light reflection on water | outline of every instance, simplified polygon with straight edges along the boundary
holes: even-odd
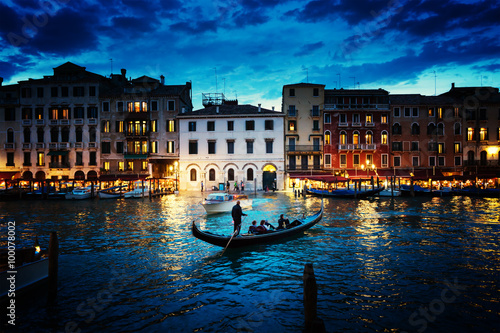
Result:
[[[17,329],[26,332],[64,331],[65,324],[73,323],[84,332],[177,332],[181,331],[230,332],[241,330],[260,332],[301,332],[303,323],[302,276],[305,262],[313,262],[319,291],[318,314],[325,322],[328,331],[376,332],[393,331],[416,331],[426,326],[426,332],[471,331],[495,331],[499,313],[499,228],[500,204],[498,199],[455,198],[408,198],[359,200],[325,200],[325,213],[321,222],[302,236],[279,243],[225,251],[194,239],[190,232],[191,221],[196,220],[203,229],[228,234],[232,231],[230,213],[207,216],[199,203],[203,197],[198,193],[184,193],[151,200],[135,200],[64,202],[43,201],[0,203],[3,220],[15,219],[17,236],[28,244],[37,233],[41,244],[48,244],[50,231],[57,231],[61,247],[58,304],[50,308],[36,302],[19,308]],[[290,220],[319,209],[320,198],[297,198],[284,193],[258,194],[245,222],[245,230],[252,220],[266,219],[275,224],[279,214],[284,213]],[[439,303],[442,294],[451,282],[463,287],[452,303]],[[432,322],[417,313],[421,307],[435,309]],[[6,225],[2,224],[1,232],[6,235]]]

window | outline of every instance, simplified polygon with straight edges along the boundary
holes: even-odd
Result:
[[[393,112],[394,113],[394,117],[400,117],[400,108],[398,107],[394,107]]]
[[[111,152],[111,142],[102,142],[101,145],[102,153],[105,154],[110,154]]]
[[[488,128],[480,128],[479,132],[480,140],[483,141],[487,141],[488,139]]]
[[[474,128],[469,127],[467,130],[467,141],[473,141],[475,137]]]
[[[319,107],[318,105],[313,105],[312,108],[312,116],[314,117],[318,117],[320,116],[320,112]]]
[[[124,131],[124,122],[122,121],[116,121],[115,124],[115,132],[119,133],[123,133]]]
[[[430,117],[434,117],[435,115],[435,108],[429,108],[428,111],[428,116]]]
[[[388,122],[388,115],[386,114],[382,114],[381,117],[381,123],[383,124],[387,124]]]
[[[402,142],[397,141],[393,141],[395,142],[392,142],[392,150],[395,151],[402,151]]]
[[[414,141],[412,142],[411,143],[411,151],[419,151],[419,141]]]
[[[7,152],[7,157],[6,166],[15,166],[14,159],[14,152]]]
[[[368,131],[365,136],[366,145],[367,144],[373,144],[373,133],[370,131]]]
[[[51,97],[58,97],[58,87],[51,87]]]
[[[10,108],[5,108],[5,113],[4,117],[5,121],[14,121],[16,120],[15,113],[15,108],[14,108],[8,107]]]
[[[77,119],[83,119],[84,117],[84,108],[82,107],[75,107],[74,110],[74,118]]]
[[[43,98],[44,96],[44,88],[42,87],[38,87],[37,90],[37,97],[39,98]]]
[[[360,132],[356,131],[354,132],[353,133],[353,143],[354,145],[358,145],[360,143],[359,140],[359,133]]]
[[[117,111],[119,112],[123,112],[124,110],[124,103],[123,101],[120,101],[116,102]]]
[[[296,127],[296,121],[292,120],[290,122],[289,120],[288,126],[288,130],[291,132],[293,132],[297,130]]]
[[[216,154],[216,141],[212,140],[210,141],[208,141],[208,154]]]
[[[227,143],[227,154],[234,154],[234,140],[228,140]]]
[[[101,128],[101,132],[104,133],[109,133],[110,131],[110,121],[106,120],[104,120],[103,122],[102,120]]]
[[[83,142],[83,130],[81,126],[77,126],[79,127],[76,127],[75,131],[76,137],[76,142]]]
[[[127,170],[129,171],[133,171],[134,169],[134,165],[133,161],[127,161]]]
[[[207,131],[215,131],[215,121],[208,121],[207,124]]]
[[[23,87],[21,90],[21,97],[24,98],[31,98],[31,92],[32,92],[31,88],[29,88]]]
[[[340,114],[339,115],[339,122],[342,126],[343,123],[344,125],[347,124],[347,114],[342,113]]]
[[[172,154],[175,153],[175,141],[168,141],[166,142],[167,146],[166,148],[167,152],[168,153]]]
[[[156,133],[158,131],[157,124],[157,120],[151,120],[150,126],[151,128],[150,127],[151,132]]]
[[[294,88],[290,88],[289,95],[291,97],[295,97],[295,89]]]
[[[89,165],[94,166],[98,165],[97,164],[97,153],[95,151],[91,151],[90,153],[89,151]]]
[[[80,86],[76,87],[73,87],[73,96],[76,97],[83,97],[84,95],[84,87]]]
[[[476,114],[475,110],[473,110],[467,109],[466,112],[466,120],[476,120]]]
[[[382,131],[381,136],[381,144],[386,145],[388,144],[388,135],[387,131]]]
[[[155,141],[151,142],[151,147],[150,152],[153,153],[159,153],[158,146],[159,148],[159,144],[158,141]]]
[[[404,117],[410,117],[411,115],[411,108],[407,107],[405,107],[404,110]]]
[[[151,101],[151,111],[158,111],[158,101]]]
[[[175,101],[173,100],[169,100],[167,103],[167,111],[175,111]]]
[[[411,126],[411,134],[414,135],[419,135],[420,133],[420,128],[419,124],[415,123],[414,122]]]
[[[61,97],[68,97],[69,95],[69,89],[66,85],[65,87],[61,87]]]
[[[45,164],[44,162],[45,156],[44,152],[37,152],[37,166],[44,166]]]
[[[234,131],[234,121],[227,121],[227,131]]]
[[[412,166],[414,167],[418,167],[419,165],[419,157],[417,156],[412,156]]]
[[[271,139],[267,139],[265,140],[266,146],[266,153],[271,154],[273,153],[273,140]]]
[[[248,168],[250,169],[247,169],[247,181],[253,181],[254,179],[254,170],[252,168]]]
[[[31,129],[28,127],[26,127],[23,132],[23,142],[26,143],[30,143],[31,141]]]
[[[191,132],[195,132],[196,130],[196,122],[189,122],[188,126],[188,130]]]
[[[142,161],[141,166],[141,171],[144,171],[148,169],[148,162],[146,161]]]
[[[274,121],[272,120],[265,120],[265,130],[274,130]]]
[[[396,167],[400,167],[401,165],[401,157],[399,156],[394,156],[393,159],[393,166]]]
[[[381,157],[381,167],[388,167],[388,154],[382,154]]]
[[[174,120],[167,120],[167,132],[176,132],[176,121]],[[194,129],[196,129],[196,125],[194,122]]]
[[[361,126],[360,125],[360,115],[358,114],[353,114],[353,125]]]
[[[89,89],[89,96],[93,96],[92,97],[96,96],[96,86],[90,86]]]
[[[123,161],[119,161],[118,164],[118,171],[124,171],[125,169],[125,163]]]
[[[462,164],[462,160],[461,156],[455,156],[454,159],[454,165],[457,166],[461,166]]]
[[[329,168],[330,166],[331,168],[331,154],[326,154],[325,153],[324,158],[325,167]]]
[[[209,181],[215,181],[216,177],[215,179],[216,174],[215,169],[213,169],[213,168],[209,170]]]
[[[457,123],[454,124],[454,134],[457,135],[461,135],[461,124],[457,122]]]
[[[102,104],[102,111],[105,112],[109,112],[110,110],[110,105],[109,101],[104,101]]]
[[[324,144],[326,145],[330,145],[331,141],[331,133],[330,131],[326,131],[324,135]]]
[[[437,134],[436,125],[433,123],[429,123],[427,127],[427,135],[433,135]]]
[[[104,162],[104,167],[103,167],[105,171],[109,171],[110,169],[110,162]]]
[[[317,88],[313,88],[313,97],[318,97],[319,95],[319,89]]]
[[[399,123],[395,123],[392,127],[392,134],[396,135],[401,134],[402,130],[401,129],[401,125]]]
[[[252,140],[247,140],[246,142],[247,150],[247,154],[253,154],[253,147],[254,141]]]
[[[196,181],[197,179],[197,173],[195,169],[191,169],[190,172],[190,181]]]
[[[341,131],[340,134],[339,143],[342,145],[346,145],[347,143],[347,135],[345,131]]]
[[[296,110],[295,105],[289,105],[288,115],[291,117],[295,117],[296,115]]]
[[[461,142],[455,142],[454,145],[454,152],[457,153],[462,153],[462,151]]]
[[[35,111],[35,119],[44,119],[44,109],[42,108],[36,108]]]
[[[320,129],[319,124],[319,120],[313,120],[313,126],[312,130],[315,131],[319,131]]]
[[[368,124],[372,124],[373,122],[373,118],[372,114],[366,114],[366,123]]]
[[[255,130],[255,121],[253,120],[247,120],[245,123],[245,129],[248,131]]]
[[[50,137],[51,141],[49,142],[58,142],[59,140],[59,128],[55,127],[52,127],[50,131]]]
[[[14,130],[11,128],[10,127],[7,131],[7,138],[6,142],[9,143],[14,143]]]
[[[360,155],[358,154],[354,154],[353,157],[353,166],[358,167],[360,164]]]
[[[443,134],[444,136],[444,125],[443,123],[439,123],[437,126],[437,134],[442,136]]]
[[[230,168],[229,170],[228,168],[228,179],[229,181],[233,181],[235,180],[234,175],[234,169]]]
[[[437,118],[439,119],[443,119],[444,114],[443,110],[444,109],[440,107],[438,108],[437,109]]]
[[[24,152],[24,157],[23,166],[31,166],[31,152]]]
[[[419,115],[419,109],[414,107],[413,109],[412,107],[412,117],[418,117]]]
[[[345,154],[341,154],[340,157],[340,166],[341,168],[345,168],[347,164],[347,155]]]
[[[88,107],[87,110],[87,118],[91,119],[94,118],[98,118],[98,112],[97,107]]]
[[[189,154],[198,154],[198,142],[195,140],[190,140],[189,143]]]
[[[443,156],[439,156],[438,159],[438,165],[441,166],[445,166],[445,157]]]
[[[124,150],[124,143],[122,142],[116,142],[116,152],[119,154],[123,154]]]
[[[325,113],[324,116],[324,123],[329,124],[331,123],[331,114],[329,113]]]

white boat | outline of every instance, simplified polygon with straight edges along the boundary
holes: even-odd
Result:
[[[124,198],[139,198],[148,197],[150,191],[149,186],[145,181],[144,183],[140,182],[136,182],[133,190],[128,192],[124,193]]]
[[[124,197],[125,191],[127,187],[128,186],[121,185],[123,186],[115,186],[101,190],[98,194],[100,199],[115,199],[119,198]]]
[[[8,278],[15,276],[15,291],[16,295],[22,289],[35,284],[47,278],[48,278],[48,272],[49,262],[48,258],[39,257],[39,254],[37,254],[35,248],[27,248],[16,251],[16,263],[23,263],[19,266],[17,266],[13,269],[8,269],[6,266],[0,273],[1,285],[0,294],[0,299],[7,297],[10,292],[10,285]],[[7,251],[2,251],[0,257],[2,257],[2,265],[7,263]]]
[[[382,191],[377,194],[377,196],[382,197],[393,197],[391,196],[397,197],[401,196],[401,193],[399,189],[395,188],[392,191],[391,188],[384,188]]]
[[[230,212],[236,203],[236,201],[240,201],[240,206],[243,208],[251,208],[252,204],[252,199],[249,199],[247,195],[234,195],[226,193],[212,193],[201,203],[208,214]]]
[[[65,199],[74,200],[90,199],[96,196],[98,191],[98,188],[94,186],[94,190],[92,194],[92,186],[88,186],[86,187],[78,187],[74,189],[70,192],[65,195]]]

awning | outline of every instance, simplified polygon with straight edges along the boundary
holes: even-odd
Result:
[[[70,152],[66,150],[62,150],[60,151],[49,151],[47,155],[50,156],[65,156]]]
[[[125,154],[124,157],[126,159],[147,159],[148,157],[148,155],[146,154]]]
[[[12,178],[19,172],[15,171],[3,171],[5,172],[0,172],[0,180],[12,180]]]

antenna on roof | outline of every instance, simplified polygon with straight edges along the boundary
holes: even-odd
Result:
[[[215,75],[216,89],[216,94],[218,91],[217,76],[217,74],[216,67],[214,67]]]
[[[225,84],[226,78],[223,78],[223,88],[224,86],[223,90],[224,96],[225,94]]]
[[[435,83],[435,94],[434,94],[436,97],[436,71],[433,71],[434,75]]]

